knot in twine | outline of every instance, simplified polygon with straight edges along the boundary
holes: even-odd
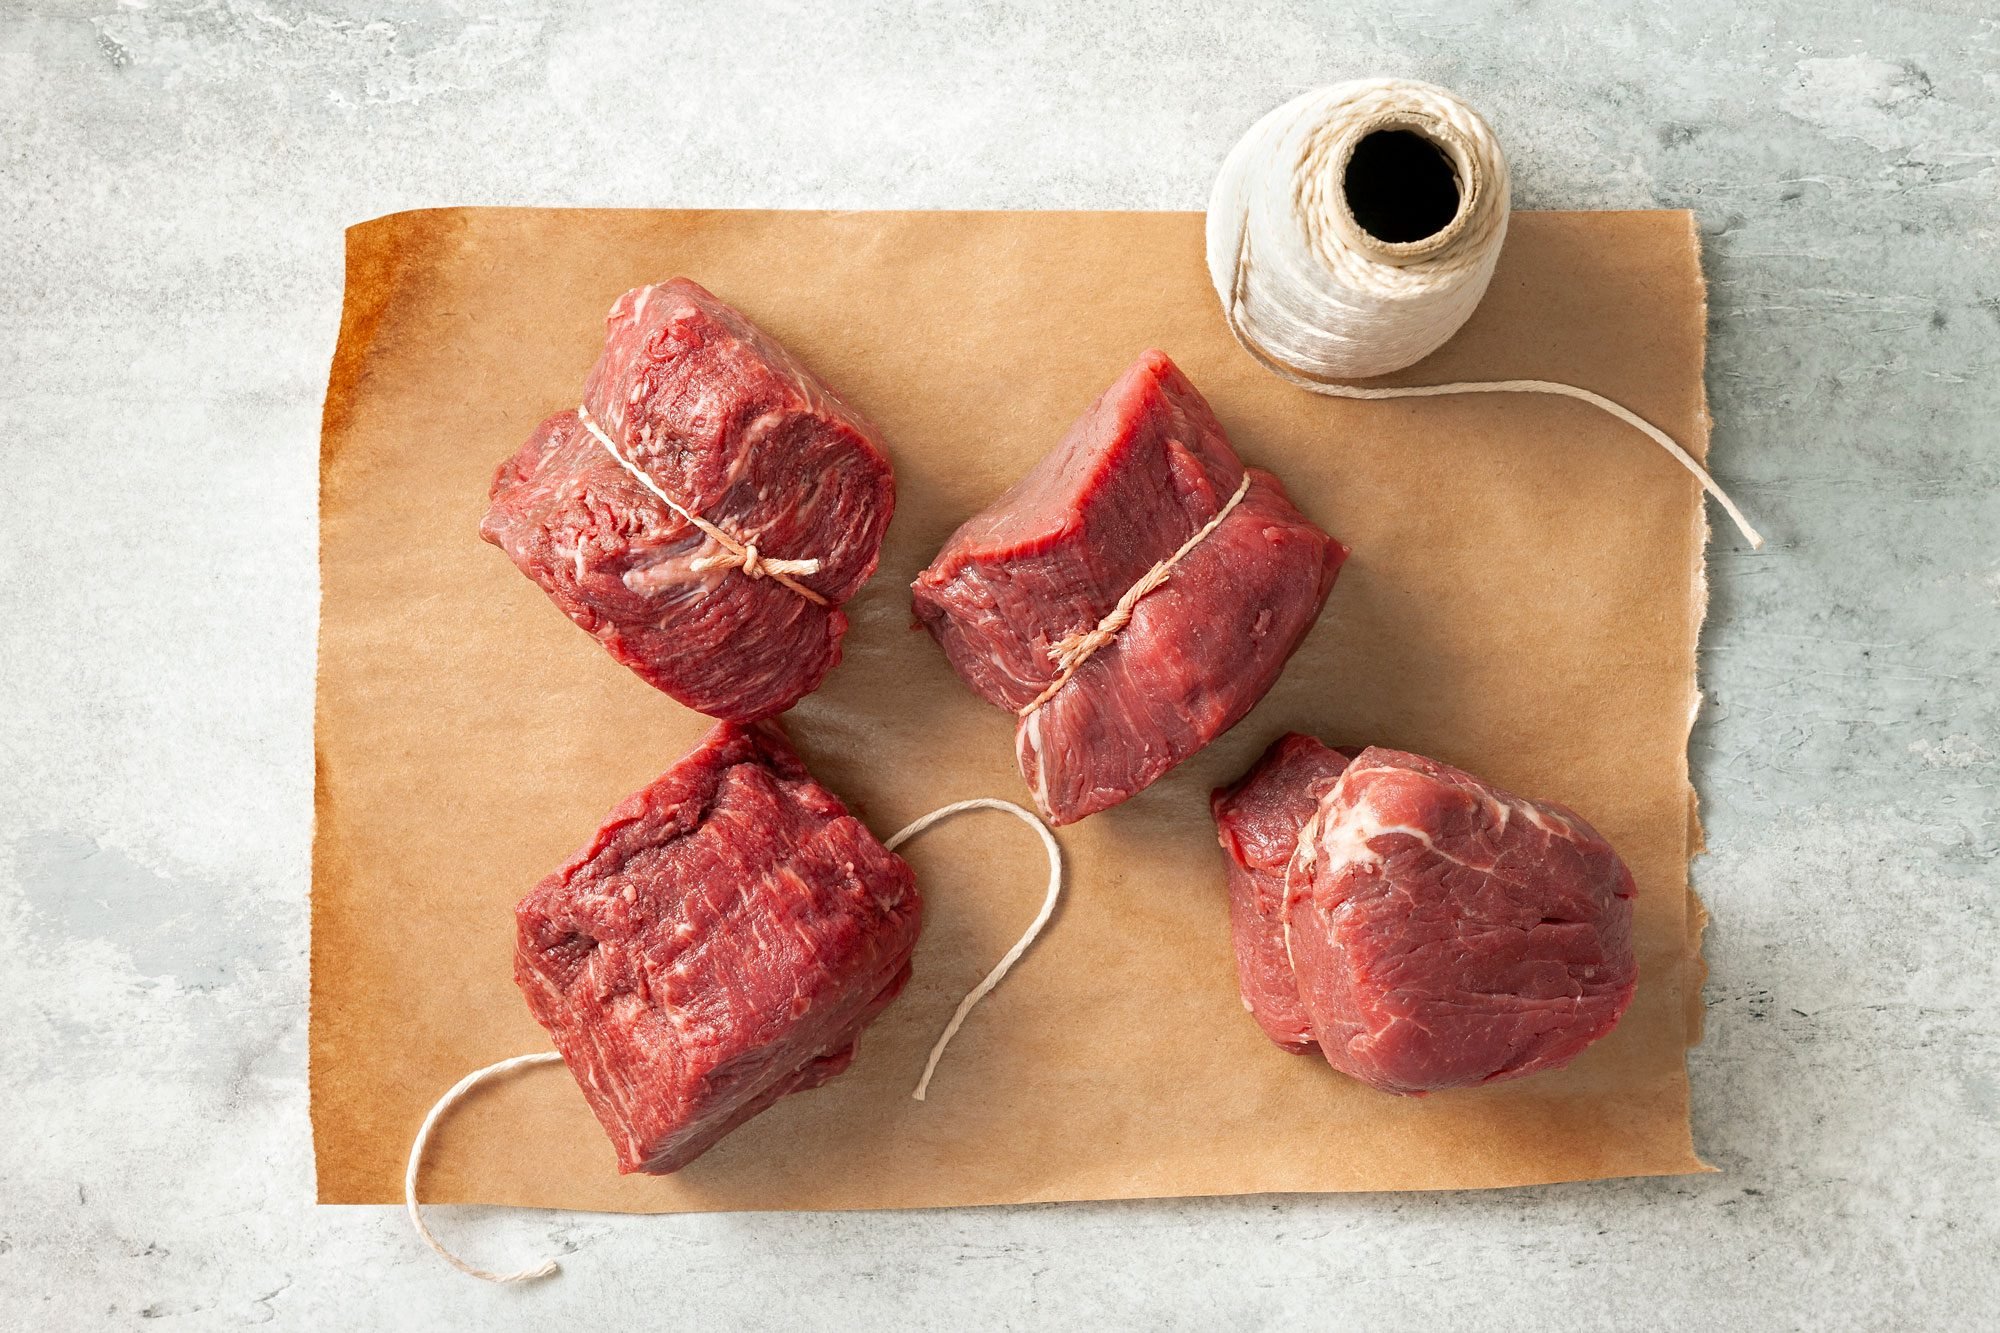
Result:
[[[577,420],[627,473],[682,519],[711,539],[718,549],[691,560],[688,568],[697,573],[712,569],[737,569],[750,579],[768,577],[818,605],[828,606],[827,599],[794,578],[819,573],[823,563],[817,559],[782,559],[762,556],[754,541],[741,540],[677,502],[621,450],[583,404],[576,409]]]
[[[1016,712],[1018,717],[1026,718],[1061,690],[1092,655],[1112,641],[1128,624],[1138,602],[1166,582],[1175,566],[1226,519],[1247,494],[1251,479],[1247,470],[1229,500],[1173,553],[1150,568],[1091,629],[1069,633],[1048,648],[1048,654],[1059,673],[1036,698]]]
[[[1315,89],[1275,109],[1254,125],[1228,154],[1211,194],[1206,225],[1206,261],[1232,336],[1257,362],[1287,382],[1332,398],[1379,399],[1477,393],[1530,393],[1569,397],[1598,407],[1646,435],[1685,467],[1718,502],[1755,549],[1764,540],[1698,461],[1662,430],[1613,401],[1580,386],[1532,379],[1368,388],[1340,382],[1405,369],[1437,349],[1462,327],[1487,289],[1505,238],[1511,202],[1507,162],[1484,118],[1448,90],[1416,81],[1374,78]],[[1395,242],[1372,234],[1356,217],[1348,173],[1358,147],[1372,135],[1399,131],[1416,135],[1434,147],[1450,168],[1457,197],[1456,211],[1440,229],[1416,239]]]

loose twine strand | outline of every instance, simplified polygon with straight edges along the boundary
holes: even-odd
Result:
[[[883,846],[892,851],[944,819],[969,811],[989,808],[1012,814],[1036,829],[1049,859],[1050,874],[1043,905],[1025,932],[977,986],[961,1002],[930,1051],[912,1097],[921,1103],[944,1051],[973,1008],[994,989],[1037,938],[1052,917],[1059,900],[1063,870],[1061,850],[1051,831],[1038,816],[1014,803],[993,798],[976,798],[949,804],[920,817],[887,839]],[[491,1064],[464,1076],[431,1107],[411,1144],[404,1181],[406,1209],[418,1237],[436,1254],[461,1273],[488,1282],[505,1285],[520,1284],[553,1276],[561,1270],[553,1256],[532,1267],[503,1273],[477,1267],[448,1250],[429,1229],[418,1200],[418,1182],[424,1153],[432,1132],[445,1114],[484,1080],[524,1067],[562,1062],[561,1054],[551,1051],[520,1055]]]
[[[404,1182],[406,1208],[417,1234],[430,1249],[461,1273],[495,1284],[518,1284],[546,1278],[558,1272],[560,1267],[552,1257],[536,1265],[512,1272],[500,1273],[476,1267],[451,1252],[432,1233],[423,1216],[418,1199],[418,1180],[424,1152],[430,1135],[442,1116],[477,1085],[489,1078],[519,1068],[562,1061],[558,1052],[539,1052],[505,1059],[470,1073],[460,1080],[432,1106],[411,1145]]]
[[[991,992],[1036,939],[1052,917],[1059,900],[1063,874],[1062,850],[1048,827],[1037,815],[1014,803],[993,798],[975,798],[950,804],[915,820],[884,843],[892,851],[941,820],[971,810],[990,809],[1012,814],[1033,828],[1040,838],[1049,861],[1049,878],[1042,907],[1024,933],[977,986],[961,1002],[931,1049],[911,1098],[920,1102],[925,1101],[927,1088],[942,1055],[972,1009]]]
[[[688,567],[698,573],[712,568],[739,569],[750,579],[768,577],[818,605],[827,606],[828,600],[792,576],[817,574],[823,566],[819,559],[782,559],[762,555],[754,541],[741,541],[720,527],[686,508],[652,480],[651,476],[625,456],[584,405],[577,406],[576,418],[606,452],[631,476],[676,514],[710,538],[721,550],[693,559]]]
[[[1267,114],[1232,150],[1218,177],[1208,210],[1207,260],[1230,332],[1247,353],[1279,378],[1322,396],[1368,400],[1488,393],[1552,394],[1591,404],[1645,435],[1683,466],[1722,507],[1754,550],[1765,540],[1701,464],[1666,432],[1612,400],[1576,385],[1536,379],[1371,388],[1342,382],[1383,374],[1412,365],[1457,333],[1483,296],[1505,238],[1510,197],[1506,161],[1483,118],[1446,89],[1407,80],[1365,80],[1314,90]],[[1360,226],[1345,195],[1345,175],[1356,145],[1371,133],[1411,131],[1429,140],[1448,160],[1457,179],[1461,206],[1450,224],[1431,237],[1400,244],[1384,243]]]
[[[1037,697],[1017,711],[1017,716],[1025,718],[1059,692],[1092,655],[1112,641],[1129,622],[1137,603],[1167,581],[1176,565],[1216,529],[1246,496],[1251,479],[1247,470],[1227,503],[1170,555],[1154,565],[1120,597],[1116,604],[1090,630],[1069,633],[1048,648],[1048,655],[1058,668],[1058,674]]]

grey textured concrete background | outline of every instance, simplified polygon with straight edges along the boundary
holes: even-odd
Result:
[[[2000,447],[2000,31],[1985,0],[1862,0],[1254,4],[1112,0],[1070,5],[637,3],[617,8],[438,0],[0,0],[0,1025],[0,1323],[17,1328],[610,1324],[814,1326],[1935,1327],[2000,1319],[2000,1007],[1993,995],[2000,776]],[[441,1225],[487,1263],[571,1250],[566,1276],[532,1291],[493,1291],[443,1269],[390,1209],[315,1209],[304,1099],[316,433],[341,296],[341,227],[391,210],[442,203],[1199,208],[1223,150],[1263,110],[1313,82],[1390,71],[1445,82],[1487,111],[1512,153],[1520,207],[1693,207],[1707,235],[1718,472],[1776,541],[1763,556],[1718,533],[1694,758],[1713,850],[1695,869],[1713,911],[1708,1042],[1692,1054],[1698,1142],[1722,1175],[1479,1194],[1177,1201],[902,1214],[615,1218],[451,1210]]]

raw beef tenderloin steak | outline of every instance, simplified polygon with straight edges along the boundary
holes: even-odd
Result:
[[[1279,739],[1240,781],[1212,793],[1211,806],[1221,844],[1229,858],[1228,883],[1232,940],[1237,961],[1239,989],[1245,1007],[1273,1042],[1296,1053],[1310,1050],[1316,1045],[1286,949],[1283,920],[1286,874],[1304,826],[1348,762],[1348,757],[1303,734],[1291,733]]]
[[[849,1066],[859,1033],[905,985],[922,906],[910,870],[812,778],[775,724],[723,724],[663,776],[614,810],[589,844],[518,904],[515,978],[537,1020],[547,1029],[616,1148],[621,1172],[671,1173],[781,1097],[820,1085]]]
[[[789,575],[824,605],[767,574],[713,562],[725,549],[646,488],[569,409],[549,417],[496,473],[481,531],[620,662],[692,709],[726,720],[749,721],[779,713],[815,688],[837,662],[847,621],[840,607],[872,574],[895,501],[892,471],[873,427],[746,317],[686,278],[621,295],[608,314],[606,344],[584,388],[583,406],[620,453],[674,501],[766,559],[821,561],[818,572]]]
[[[1038,805],[1054,824],[1069,824],[1131,797],[1235,724],[1263,697],[1316,619],[1348,550],[1300,514],[1274,476],[1252,468],[1241,500],[1228,509],[1247,473],[1205,400],[1163,352],[1148,351],[1088,409],[1051,453],[993,505],[961,526],[914,584],[914,610],[966,684],[982,697],[1017,714],[1016,757]],[[1127,622],[1044,700],[1044,693],[1062,678],[1057,645],[1089,633],[1157,563],[1167,559],[1227,508],[1227,515],[1178,560],[1163,583],[1135,603]]]
[[[1514,796],[1435,760],[1379,747],[1362,750],[1317,797],[1322,782],[1302,761],[1307,738],[1286,736],[1265,759],[1267,779],[1276,777],[1287,749],[1300,775],[1292,813],[1307,812],[1284,883],[1278,938],[1294,971],[1298,1009],[1279,1004],[1272,1012],[1288,1018],[1303,1010],[1313,1039],[1333,1067],[1382,1091],[1410,1094],[1488,1083],[1561,1067],[1615,1026],[1635,993],[1636,967],[1631,943],[1633,878],[1615,852],[1583,819],[1559,806]],[[1237,951],[1269,949],[1266,920],[1239,916]]]

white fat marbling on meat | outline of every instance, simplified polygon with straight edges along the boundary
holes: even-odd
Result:
[[[1347,869],[1380,864],[1383,859],[1370,845],[1374,838],[1390,833],[1409,833],[1430,842],[1420,830],[1385,822],[1366,804],[1351,808],[1330,822],[1316,814],[1312,852],[1303,857],[1308,872],[1323,861],[1328,875],[1337,875]]]
[[[1048,767],[1041,754],[1040,723],[1042,711],[1038,709],[1022,720],[1017,727],[1016,739],[1017,765],[1023,773],[1028,772],[1028,757],[1034,756],[1035,779],[1033,793],[1038,808],[1045,813],[1049,812]]]
[[[786,419],[787,413],[773,409],[762,414],[746,425],[737,438],[738,447],[732,456],[724,478],[723,489],[725,494],[740,482],[757,450],[773,431]],[[754,539],[755,534],[748,534]]]
[[[643,321],[647,307],[654,298],[658,290],[656,285],[649,284],[637,290],[632,303],[631,317],[635,323]]]
[[[1557,812],[1541,809],[1525,800],[1509,803],[1538,828],[1554,837],[1572,841],[1579,839],[1582,835],[1572,822]]]
[[[697,571],[691,567],[694,561],[719,549],[713,541],[704,539],[691,548],[660,557],[648,563],[633,566],[621,576],[621,583],[634,593],[651,596],[681,584],[709,591],[719,586],[728,573],[726,569],[715,567]]]
[[[1343,774],[1301,831],[1299,843],[1287,873],[1287,890],[1293,873],[1310,874],[1322,860],[1328,875],[1382,864],[1384,858],[1372,845],[1377,838],[1400,834],[1415,840],[1438,859],[1482,873],[1492,870],[1490,865],[1471,862],[1438,846],[1429,831],[1388,820],[1364,798],[1330,821],[1323,818],[1341,791],[1347,775]],[[1482,802],[1488,821],[1496,832],[1503,832],[1516,813],[1553,837],[1574,842],[1580,835],[1570,822],[1524,799],[1486,795]]]

